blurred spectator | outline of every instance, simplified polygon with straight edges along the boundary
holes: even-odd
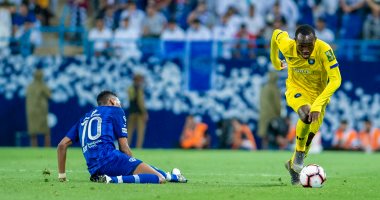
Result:
[[[195,117],[191,115],[190,115],[188,116],[187,116],[185,124],[180,139],[180,146],[185,149],[202,149],[209,148],[210,142],[210,138],[208,134],[207,135],[208,125],[206,124],[201,122],[201,121],[200,117]]]
[[[257,147],[256,142],[252,133],[249,127],[245,124],[240,123],[237,119],[233,119],[231,123],[232,123],[233,129],[233,138],[232,149],[236,149],[253,150],[257,150]]]
[[[211,29],[214,25],[216,20],[214,15],[213,14],[209,9],[208,11],[207,5],[204,1],[200,1],[195,9],[189,14],[187,19],[187,23],[190,24],[193,20],[198,19],[200,20],[202,24],[206,25],[207,27]]]
[[[316,1],[316,6],[314,10],[314,13],[315,17],[324,17],[325,19],[329,19],[325,22],[327,23],[327,27],[333,31],[335,33],[337,33],[338,27],[338,23],[339,17],[337,13],[339,6],[339,1],[341,0],[318,0],[320,1]]]
[[[14,13],[13,12],[12,19],[12,23],[14,26],[18,27],[22,26],[25,22],[27,20],[31,21],[29,22],[34,22],[36,21],[36,17],[34,13],[29,11],[28,5],[24,3],[22,3],[19,8],[19,11]]]
[[[148,6],[146,10],[147,11],[147,15],[145,17],[143,21],[143,35],[144,37],[155,38],[159,38],[161,33],[163,30],[167,22],[167,21],[163,14],[157,11],[155,7],[151,5],[152,6]]]
[[[104,20],[105,26],[106,28],[114,30],[118,27],[119,27],[119,21],[117,21],[115,14],[115,7],[111,5],[109,5],[101,9],[98,13],[96,18],[103,18]],[[123,23],[122,21],[121,23]]]
[[[315,0],[295,0],[296,3],[298,8],[299,14],[300,15],[298,20],[297,23],[300,24],[307,24],[311,26],[314,26],[314,19],[313,12],[313,8],[315,8]]]
[[[222,18],[220,23],[213,28],[213,31],[212,36],[213,40],[218,42],[218,50],[219,50],[223,51],[217,53],[222,56],[224,58],[231,58],[231,50],[235,33],[228,26],[229,15],[224,15]]]
[[[104,26],[104,22],[103,19],[99,18],[100,19],[96,19],[96,27],[91,29],[89,33],[88,40],[92,43],[95,55],[96,56],[107,55],[109,54],[108,49],[110,45],[110,41],[112,40],[113,34],[112,36],[112,31]]]
[[[276,1],[273,6],[271,12],[267,13],[267,19],[266,17],[267,23],[272,23],[277,20],[281,19],[283,16],[286,20],[287,26],[290,32],[294,32],[297,23],[299,18],[299,12],[297,7],[295,3],[291,0],[283,0],[279,1]]]
[[[326,22],[325,18],[321,17],[320,17],[317,19],[315,32],[317,37],[318,38],[330,44],[332,44],[333,43],[335,39],[335,35],[334,34],[330,29],[326,27]]]
[[[246,25],[247,25],[248,31],[252,34],[256,36],[258,36],[265,27],[265,25],[264,18],[260,15],[256,13],[255,7],[252,3],[249,7],[249,12],[248,16],[244,17],[243,20]]]
[[[240,16],[238,14],[235,8],[236,7],[229,7],[225,15],[228,19],[227,21],[227,25],[231,32],[236,33],[241,27],[242,22],[243,24],[243,18]]]
[[[286,118],[278,117],[276,118],[272,118],[268,124],[267,133],[268,148],[272,150],[285,149],[288,147],[288,135],[290,127],[290,118],[288,117]]]
[[[50,134],[50,130],[48,126],[48,99],[50,98],[51,94],[50,90],[46,85],[43,80],[43,74],[42,70],[37,70],[34,74],[34,79],[27,89],[26,94],[26,105],[28,132],[30,136],[31,142],[31,146],[35,147],[38,146],[37,135],[44,134],[45,143],[45,147],[51,147]]]
[[[15,38],[18,42],[19,46],[21,49],[20,50],[23,55],[27,55],[34,52],[35,48],[41,45],[42,43],[42,35],[38,27],[37,29],[30,19],[27,19],[24,24],[23,26],[22,26],[18,29],[17,30],[15,34]]]
[[[358,148],[358,136],[357,132],[353,129],[349,129],[347,120],[342,120],[339,127],[336,131],[332,142],[332,148],[340,150],[344,149],[347,150],[354,150]]]
[[[88,1],[89,0],[69,0],[68,2],[70,10],[70,27],[72,30],[76,30],[81,28],[84,27],[87,19]],[[74,38],[77,39],[79,38]]]
[[[215,11],[218,16],[220,17],[224,15],[228,10],[229,9],[233,7],[240,15],[245,16],[247,15],[248,11],[249,1],[245,0],[216,0],[218,1],[212,0],[208,0],[206,4],[207,4],[210,9],[211,10]]]
[[[132,28],[138,31],[141,31],[142,27],[143,24],[142,24],[145,17],[145,16],[144,12],[138,9],[137,8],[136,3],[133,1],[129,1],[126,8],[121,12],[121,20],[122,20],[127,17],[130,19],[130,24]]]
[[[365,0],[340,0],[340,5],[343,11],[342,21],[342,25],[340,31],[340,35],[341,39],[358,39],[361,33],[362,29],[362,8],[363,8],[365,4]]]
[[[376,4],[374,0],[367,0],[368,5],[370,8],[371,12],[367,17],[364,23],[363,30],[363,39],[370,39],[379,40],[380,38],[380,1],[379,4]]]
[[[244,24],[243,23],[235,36],[236,42],[235,48],[233,50],[233,56],[236,58],[248,58],[252,59],[256,57],[255,50],[256,44],[255,46],[255,41],[256,37],[248,31],[246,25]]]
[[[270,72],[268,82],[264,86],[261,91],[260,96],[260,116],[258,124],[258,135],[261,136],[263,149],[268,149],[268,129],[269,125],[273,119],[279,118],[281,115],[281,95],[279,87],[277,86],[278,74],[275,72]]]
[[[11,14],[9,8],[10,8],[10,4],[5,2],[1,2],[0,5],[0,46],[1,50],[0,51],[4,50],[5,47],[8,47],[9,42],[9,38],[11,38],[12,32],[12,23]]]
[[[266,41],[270,42],[273,32],[275,29],[279,29],[283,30],[288,31],[289,36],[292,37],[293,33],[290,31],[288,29],[286,25],[286,21],[284,17],[281,17],[276,19],[267,26],[265,28],[263,34],[262,34]]]
[[[201,24],[199,19],[195,19],[195,20],[191,22],[191,27],[189,27],[186,33],[186,39],[189,40],[194,41],[198,41],[211,40],[211,34],[210,30]]]
[[[141,53],[138,48],[136,43],[139,38],[140,38],[139,31],[133,29],[129,23],[129,18],[124,18],[122,26],[115,30],[114,37],[113,45],[115,49],[115,54],[120,57],[127,58],[129,58],[140,59],[141,55]]]
[[[169,21],[166,27],[161,35],[161,39],[167,41],[181,41],[185,39],[185,34],[184,30],[177,25],[175,20],[169,20]]]
[[[29,0],[25,2],[29,2],[29,10],[34,12],[37,16],[41,16],[40,18],[42,25],[46,26],[50,26],[50,19],[54,16],[52,12],[50,11],[49,6],[50,1],[48,0]]]
[[[372,123],[369,119],[365,119],[364,122],[364,127],[362,131],[361,130],[359,134],[359,138],[360,146],[359,144],[360,149],[365,151],[368,152],[376,151],[380,150],[380,129],[378,128],[373,127]]]
[[[228,149],[232,147],[233,139],[233,132],[234,130],[231,122],[233,121],[229,119],[224,119],[222,120],[221,120],[216,123],[216,127],[217,127],[215,132],[218,137],[218,148],[223,149]]]
[[[133,141],[134,132],[137,127],[137,139],[136,148],[142,148],[144,143],[146,123],[148,119],[148,113],[145,106],[144,93],[144,78],[141,74],[136,74],[133,78],[133,84],[128,89],[129,106],[128,129],[128,133],[130,146]]]

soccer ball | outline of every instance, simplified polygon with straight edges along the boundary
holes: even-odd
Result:
[[[324,170],[321,166],[315,164],[312,164],[305,166],[300,173],[300,181],[302,186],[304,187],[319,188],[323,186],[323,184],[326,180],[326,174]]]

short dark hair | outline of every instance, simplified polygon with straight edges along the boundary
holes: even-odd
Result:
[[[98,106],[106,105],[109,98],[113,97],[117,97],[117,96],[114,92],[107,90],[100,92],[97,97],[97,102]]]
[[[298,34],[307,35],[312,34],[315,38],[316,36],[314,28],[309,25],[305,24],[302,25],[300,25],[296,30],[295,34],[295,38],[297,38]]]

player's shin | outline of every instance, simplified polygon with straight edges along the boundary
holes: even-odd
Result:
[[[312,141],[315,135],[314,133],[310,132],[308,136],[305,148],[305,158],[306,158],[310,149]]]
[[[292,167],[294,170],[295,171],[299,173],[302,170],[303,166],[303,161],[305,153],[306,147],[307,137],[309,133],[310,125],[305,123],[301,120],[298,120],[296,128],[296,146],[295,151],[291,159]]]

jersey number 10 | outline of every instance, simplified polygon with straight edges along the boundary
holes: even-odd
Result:
[[[97,116],[90,119],[87,119],[83,122],[80,124],[83,126],[82,137],[82,147],[86,146],[85,145],[85,137],[87,131],[88,139],[89,139],[93,141],[97,139],[101,136],[101,130],[102,118]],[[96,135],[92,135],[92,131],[91,130],[92,124],[95,120],[96,122]]]

